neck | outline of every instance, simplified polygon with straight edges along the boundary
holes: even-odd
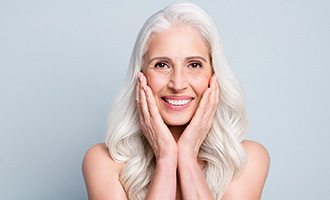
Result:
[[[178,140],[185,129],[187,125],[177,126],[172,126],[168,125],[168,127],[173,136],[176,142],[177,140],[178,142]]]

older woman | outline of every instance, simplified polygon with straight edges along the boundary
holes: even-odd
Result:
[[[223,54],[219,34],[215,24],[208,14],[196,5],[189,3],[177,3],[163,9],[149,18],[140,31],[131,57],[129,79],[110,115],[106,144],[98,144],[89,149],[83,161],[83,171],[89,198],[94,199],[198,199],[252,200],[260,199],[269,166],[269,155],[263,146],[255,142],[242,140],[247,124],[244,101],[239,83],[230,70]]]

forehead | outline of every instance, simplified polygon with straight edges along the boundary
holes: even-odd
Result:
[[[184,25],[186,26],[174,26],[166,30],[152,34],[149,40],[146,54],[149,59],[155,56],[166,56],[172,58],[177,58],[193,56],[202,56],[208,58],[210,54],[208,46],[199,31],[194,28],[190,26]]]

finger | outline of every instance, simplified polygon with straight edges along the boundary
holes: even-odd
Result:
[[[144,89],[145,90],[147,85],[147,81],[145,75],[142,73],[140,73],[141,86],[143,90]]]
[[[220,84],[218,79],[216,77],[216,89],[217,93],[216,98],[217,96],[217,103],[216,101],[217,104],[217,108],[220,101]]]
[[[212,92],[210,105],[212,106],[210,106],[213,111],[216,106],[216,97],[217,93],[216,88],[217,90],[216,86],[217,88],[216,83],[216,79],[215,74],[213,74],[212,79]]]
[[[211,90],[212,90],[211,88],[207,88],[203,94],[202,98],[199,103],[198,107],[194,116],[193,119],[198,119],[196,118],[201,119],[203,115],[204,113],[205,115],[205,111],[207,107],[209,99],[211,94]]]
[[[214,74],[211,78],[210,83],[210,87],[205,91],[201,100],[198,108],[196,111],[196,118],[198,118],[199,120],[208,121],[211,119],[214,114],[216,109],[216,91],[216,83],[215,76]]]
[[[147,81],[145,76],[143,75],[142,74],[142,79],[143,89],[146,95],[146,98],[149,112],[150,116],[154,118],[157,122],[157,120],[162,120],[162,119],[159,112],[156,101],[152,92],[151,88],[147,85]]]
[[[136,99],[137,104],[136,105],[139,118],[139,123],[140,121],[141,128],[144,127],[145,123],[145,117],[143,113],[142,108],[143,102],[141,100],[142,95],[139,94],[143,93],[140,91],[142,90],[141,87],[140,79],[139,77],[137,81],[136,92],[136,97],[137,101]]]
[[[156,120],[162,120],[158,109],[157,104],[152,92],[151,88],[148,85],[146,88],[146,95],[147,99],[148,107],[151,117],[152,117]]]
[[[205,125],[207,118],[205,113],[208,106],[209,99],[211,94],[211,88],[207,88],[204,92],[200,101],[197,109],[190,123],[186,129],[185,128],[185,132],[192,132],[196,134],[189,134],[189,138],[191,138],[187,140],[195,140],[202,141],[204,140],[200,140],[200,138],[204,138],[207,132],[203,130],[208,128]],[[180,138],[184,138],[188,139],[186,137],[182,137]],[[200,144],[197,144],[195,145],[200,146]],[[200,134],[203,133],[205,134]],[[198,138],[199,138],[199,139],[195,139]]]
[[[214,109],[215,96],[216,98],[215,89],[215,75],[213,74],[210,81],[210,86],[209,88],[210,92],[209,97],[207,103],[206,109],[204,110],[204,114],[210,114],[208,113]]]
[[[137,110],[139,117],[139,118],[142,122],[144,119],[143,115],[142,114],[141,106],[140,93],[140,73],[137,78],[135,90],[136,95],[135,99],[136,97],[136,102]]]
[[[135,91],[135,99],[138,104],[139,102],[139,98],[140,100],[139,95],[140,81],[140,74],[138,74],[136,82]]]
[[[211,110],[211,114],[210,117],[214,118],[213,117],[216,112],[219,105],[219,101],[220,97],[219,98],[220,92],[220,90],[218,81],[215,75],[214,78],[214,88],[213,93],[214,95],[213,102],[209,104],[213,105]]]
[[[142,83],[140,83],[139,94],[139,99],[140,103],[139,103],[142,115],[145,120],[147,120],[149,117],[149,113],[147,103],[145,91],[143,89]]]

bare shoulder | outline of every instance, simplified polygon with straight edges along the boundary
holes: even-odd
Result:
[[[86,153],[83,160],[83,170],[85,166],[86,167],[98,167],[96,168],[103,167],[109,167],[113,170],[118,172],[119,171],[121,170],[122,166],[121,164],[115,162],[111,157],[108,150],[107,146],[103,143],[98,143],[100,144],[96,144],[89,148]]]
[[[86,185],[88,195],[89,199],[126,199],[124,191],[120,183],[119,178],[120,173],[123,167],[123,164],[116,163],[111,157],[105,144],[101,143],[95,145],[88,149],[84,157],[82,164],[82,169]]]
[[[248,140],[244,140],[242,143],[242,145],[246,152],[248,157],[248,161],[247,165],[252,164],[258,164],[258,165],[262,164],[262,166],[267,167],[269,167],[270,159],[269,153],[268,152],[266,148],[261,144],[255,141]]]
[[[231,184],[223,199],[225,200],[229,200],[233,199],[238,200],[257,200],[261,199],[262,191],[268,174],[270,163],[270,157],[268,152],[266,148],[261,144],[257,142],[253,141],[246,140],[242,142],[242,145],[245,150],[247,154],[247,161],[246,165],[239,175],[239,176],[234,179]]]

